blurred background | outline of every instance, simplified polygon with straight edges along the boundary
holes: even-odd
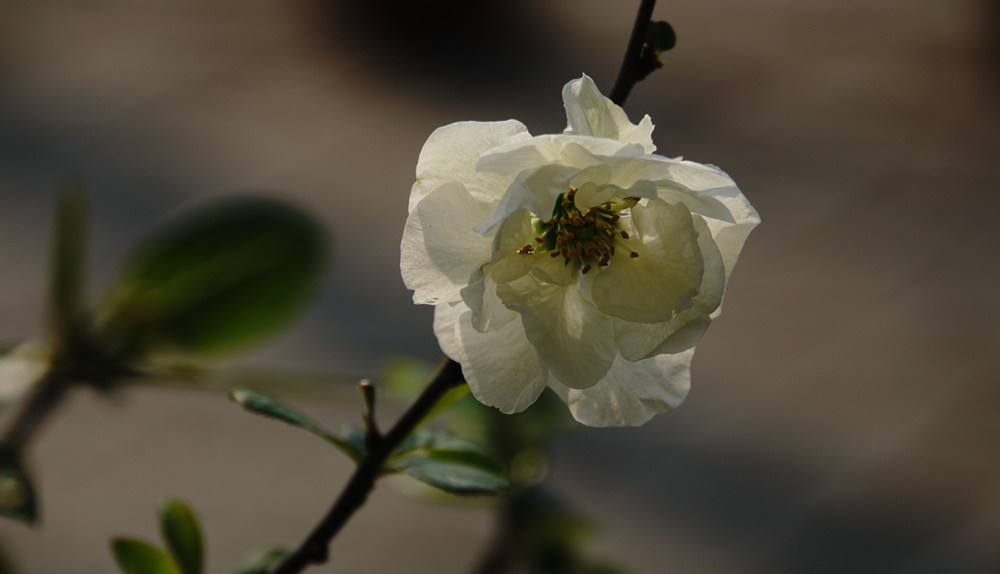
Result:
[[[660,153],[718,165],[732,175],[762,216],[730,283],[724,312],[698,347],[691,393],[683,407],[638,429],[581,430],[556,443],[551,482],[598,525],[595,552],[643,573],[992,573],[1000,571],[1000,229],[1000,4],[994,0],[672,1],[659,5],[654,17],[671,21],[679,38],[661,70],[636,87],[625,108],[634,121],[649,113]],[[352,376],[375,375],[392,355],[438,356],[429,307],[414,306],[398,275],[398,246],[417,154],[432,129],[454,121],[520,119],[534,134],[562,131],[562,84],[585,73],[609,91],[631,28],[638,1],[546,0],[479,3],[454,0],[144,0],[7,0],[0,13],[0,342],[40,336],[53,189],[67,178],[83,179],[92,193],[91,286],[95,297],[114,275],[130,245],[167,213],[187,200],[237,190],[264,190],[309,209],[333,231],[336,243],[332,270],[314,309],[293,331],[251,358],[252,363]],[[139,388],[110,403],[85,391],[76,394],[36,442],[32,458],[44,504],[40,529],[0,521],[0,541],[25,572],[114,572],[106,540],[115,533],[156,537],[155,510],[168,495],[187,499],[200,512],[208,534],[210,572],[228,571],[248,552],[273,542],[296,544],[322,515],[350,472],[349,463],[311,436],[241,412],[220,394]],[[492,531],[492,517],[482,509],[420,505],[383,484],[334,544],[332,563],[316,572],[465,572]],[[359,420],[360,396],[345,401],[296,403],[331,428]]]

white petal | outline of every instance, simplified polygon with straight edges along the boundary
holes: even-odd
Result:
[[[693,307],[677,314],[669,321],[658,323],[647,323],[631,322],[618,319],[614,321],[616,347],[623,358],[629,361],[639,361],[663,353],[677,353],[693,347],[698,343],[711,322],[709,314]]]
[[[606,376],[596,385],[586,389],[572,389],[550,378],[549,385],[567,404],[575,419],[590,427],[603,427],[637,426],[646,422],[655,415],[675,408],[683,402],[690,388],[690,366],[694,353],[693,348],[681,353],[657,356],[642,361],[630,362],[618,357]]]
[[[684,203],[693,213],[701,215],[705,218],[722,256],[727,279],[731,274],[744,243],[751,230],[760,223],[760,217],[733,181],[726,173],[714,166],[653,156],[619,162],[610,182],[618,185],[627,186],[638,180],[650,180],[659,186],[658,196],[670,203]]]
[[[564,105],[566,110],[568,126],[565,133],[584,135],[615,139],[627,143],[641,146],[646,153],[654,153],[656,148],[651,139],[653,125],[648,115],[643,118],[638,126],[631,123],[622,108],[603,96],[591,78],[585,75],[581,79],[572,81],[565,85],[563,92]]]
[[[598,308],[606,314],[632,322],[656,323],[668,321],[674,314],[692,305],[691,298],[697,295],[704,268],[690,211],[682,204],[671,205],[661,199],[652,199],[645,205],[633,206],[631,219],[638,237],[625,241],[624,245],[638,253],[638,257],[630,257],[628,251],[620,247],[607,268],[598,269],[590,293]]]
[[[408,216],[401,244],[401,272],[406,287],[414,291],[413,300],[420,305],[460,300],[460,290],[468,284],[470,276],[491,257],[492,237],[483,236],[473,231],[475,225],[488,219],[494,208],[494,204],[474,198],[461,184],[453,182],[440,187],[420,201]]]
[[[551,214],[558,195],[569,190],[572,181],[574,185],[583,183],[578,176],[588,172],[599,180],[608,177],[607,165],[613,171],[616,164],[641,155],[641,149],[613,140],[581,136],[549,135],[535,137],[528,141],[494,148],[482,156],[477,166],[481,171],[490,171],[514,177],[489,222],[477,228],[478,232],[486,232],[513,213],[524,209],[544,219]]]
[[[411,191],[409,211],[421,200],[440,186],[451,181],[461,181],[473,196],[488,200],[498,200],[509,185],[509,178],[501,177],[491,173],[478,173],[475,166],[481,154],[487,150],[507,143],[531,139],[524,124],[514,120],[500,122],[458,122],[436,129],[428,139],[421,150],[416,169],[416,182]]]
[[[434,329],[444,353],[462,365],[463,374],[474,396],[485,405],[496,407],[508,414],[522,411],[533,403],[546,385],[548,374],[539,361],[534,349],[525,336],[520,320],[513,320],[501,328],[482,333],[475,330],[471,323],[471,311],[462,304],[452,305],[438,305],[435,309]]]
[[[497,285],[490,275],[489,271],[490,265],[486,265],[482,269],[487,269],[485,273],[481,271],[474,273],[469,285],[461,290],[461,298],[472,312],[471,322],[478,332],[484,332],[502,327],[511,321],[518,318],[518,314],[505,307],[497,295],[496,290]]]
[[[617,353],[614,344],[612,319],[598,310],[592,302],[585,300],[576,283],[565,286],[542,281],[530,274],[515,281],[498,285],[497,293],[507,306],[520,313],[528,339],[534,346],[544,364],[552,374],[573,388],[585,388],[597,383],[611,366]]]

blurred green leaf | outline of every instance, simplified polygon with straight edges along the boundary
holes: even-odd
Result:
[[[362,456],[363,450],[358,450],[352,442],[327,431],[309,419],[304,415],[268,396],[248,389],[236,389],[230,392],[230,398],[248,411],[264,416],[276,419],[311,432],[335,446],[355,462],[359,462]]]
[[[77,346],[83,319],[83,281],[87,220],[87,199],[82,189],[76,186],[66,186],[57,193],[50,254],[51,260],[48,318],[50,326],[50,334],[57,355],[71,353],[70,348]]]
[[[660,21],[658,22],[650,22],[647,28],[645,42],[653,52],[657,56],[675,47],[676,43],[676,35],[671,25],[666,22]]]
[[[342,434],[344,438],[359,455],[359,459],[364,457],[367,453],[366,435],[363,429],[359,427],[351,425],[345,425],[342,430]]]
[[[99,315],[99,336],[106,346],[122,356],[179,352],[211,357],[233,352],[270,337],[296,317],[316,290],[327,256],[327,237],[321,225],[303,211],[278,201],[263,198],[241,197],[214,201],[186,211],[141,245],[130,259]]]
[[[20,399],[45,373],[49,366],[51,355],[48,350],[41,348],[33,342],[26,342],[0,352],[0,411],[10,404]]]
[[[276,547],[254,554],[232,574],[267,574],[291,553],[287,548]]]
[[[177,567],[165,551],[143,540],[123,537],[116,537],[111,540],[111,551],[120,569],[126,574],[181,574]]]
[[[196,516],[191,508],[183,502],[178,500],[168,500],[160,509],[159,517],[161,534],[174,560],[183,574],[202,574],[204,561],[204,549],[202,533]]]
[[[19,570],[15,567],[15,563],[12,558],[11,554],[4,545],[0,547],[0,574],[14,574]]]
[[[32,525],[38,520],[38,508],[35,490],[28,475],[23,466],[23,458],[20,450],[6,444],[0,444],[0,514]]]
[[[481,495],[493,495],[508,488],[509,484],[503,477],[496,473],[448,460],[441,460],[419,456],[412,456],[399,463],[398,469],[409,476],[450,493],[464,496]]]
[[[420,424],[424,424],[434,419],[438,416],[448,411],[465,398],[470,396],[471,392],[467,384],[463,383],[448,390],[437,402],[423,419]]]

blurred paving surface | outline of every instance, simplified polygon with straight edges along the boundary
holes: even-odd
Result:
[[[749,240],[726,297],[725,312],[699,347],[691,396],[682,408],[639,429],[580,431],[557,444],[553,481],[601,525],[597,551],[647,573],[990,573],[1000,571],[1000,224],[1000,113],[996,2],[815,0],[808,2],[664,2],[656,16],[673,22],[681,40],[661,71],[636,88],[626,108],[633,118],[650,113],[661,153],[719,165],[733,176],[765,220]],[[363,34],[370,15],[348,3],[260,0],[92,2],[8,0],[0,9],[0,341],[38,336],[51,189],[66,177],[83,178],[94,192],[93,291],[108,282],[127,247],[164,213],[189,198],[237,189],[273,190],[315,212],[336,234],[335,267],[316,309],[297,329],[254,359],[346,374],[370,374],[391,353],[436,357],[428,308],[414,307],[398,276],[398,246],[417,153],[433,128],[456,120],[521,118],[535,134],[562,130],[561,85],[585,71],[606,89],[614,78],[636,3],[571,0],[514,3],[483,13],[482,36],[448,36],[450,23],[389,20],[374,39]],[[208,528],[210,569],[222,573],[253,547],[297,541],[323,511],[350,469],[311,437],[244,414],[217,395],[144,389],[111,404],[81,392],[41,438],[34,459],[45,501],[43,529],[0,523],[0,538],[28,572],[113,572],[105,540],[114,533],[155,536],[154,510],[167,495],[188,499],[200,510]],[[419,506],[383,486],[337,541],[327,572],[463,572],[488,536],[491,518],[478,509]],[[357,405],[303,404],[333,429],[356,418]]]

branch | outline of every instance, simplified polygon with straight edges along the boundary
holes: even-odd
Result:
[[[609,97],[616,105],[623,105],[635,84],[647,76],[651,71],[650,66],[654,66],[645,55],[644,47],[647,29],[649,25],[655,5],[656,0],[642,0],[618,75]]]
[[[402,441],[408,437],[446,392],[464,381],[459,364],[445,357],[441,362],[433,379],[411,406],[381,440],[377,441],[373,450],[369,451],[359,465],[329,512],[297,550],[288,556],[271,574],[297,574],[310,565],[324,564],[328,559],[330,543],[347,521],[364,503],[372,490],[386,460]]]

